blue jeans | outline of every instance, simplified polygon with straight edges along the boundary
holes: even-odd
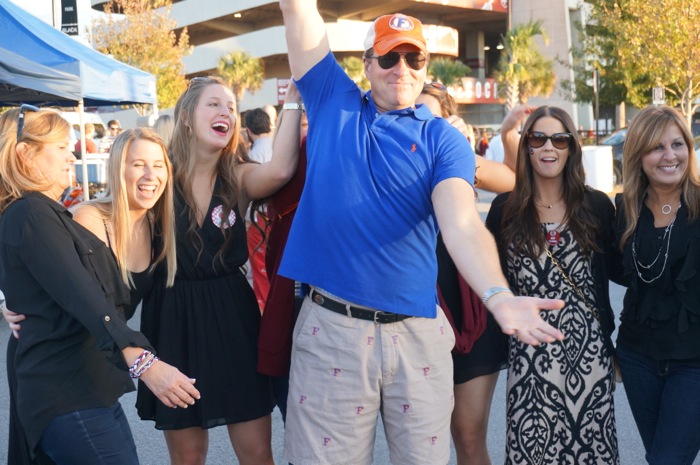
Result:
[[[95,408],[77,411],[55,417],[45,430],[39,444],[40,448],[58,465],[139,465],[135,443],[126,417],[119,402],[108,408]]]
[[[657,361],[630,350],[618,347],[617,354],[619,359],[623,380],[631,410],[645,448],[647,462],[652,465],[691,465],[700,450],[700,368],[687,366],[677,361]]]

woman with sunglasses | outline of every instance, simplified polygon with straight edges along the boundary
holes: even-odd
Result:
[[[613,366],[613,347],[610,336],[614,328],[614,316],[609,302],[608,283],[612,265],[616,263],[613,245],[614,208],[607,195],[586,186],[582,160],[582,152],[575,126],[570,116],[560,108],[544,106],[534,111],[525,123],[518,151],[516,185],[512,192],[500,195],[494,200],[487,218],[487,225],[496,238],[503,269],[515,294],[563,299],[567,304],[563,309],[542,313],[542,317],[567,335],[563,341],[537,346],[527,346],[510,337],[508,360],[506,464],[532,463],[547,464],[575,463],[619,464],[613,400],[614,383]]]
[[[136,448],[127,422],[117,398],[134,388],[129,376],[141,379],[168,408],[191,406],[199,396],[193,381],[157,358],[146,337],[126,327],[125,319],[129,306],[129,290],[104,242],[73,220],[68,212],[56,201],[70,182],[70,174],[75,158],[68,149],[70,125],[56,112],[24,106],[19,110],[11,110],[0,116],[0,264],[0,282],[11,308],[20,309],[25,316],[20,339],[11,338],[8,348],[8,377],[14,411],[26,437],[29,457],[39,451],[58,464],[138,464]]]
[[[156,428],[164,431],[172,464],[204,464],[207,456],[209,427],[226,426],[235,453],[241,464],[273,464],[271,445],[271,414],[274,404],[269,377],[257,373],[257,341],[261,315],[254,293],[242,270],[248,256],[245,227],[242,215],[251,200],[269,196],[287,182],[296,171],[297,151],[290,151],[289,156],[275,156],[265,164],[250,163],[244,152],[239,158],[235,155],[239,142],[239,120],[233,93],[223,80],[215,77],[198,77],[191,80],[188,88],[179,99],[175,108],[175,127],[169,153],[174,166],[177,258],[178,264],[174,286],[168,289],[158,269],[153,292],[145,298],[142,313],[142,329],[160,353],[182,369],[189,370],[202,394],[201,402],[186,410],[166,409],[140,385],[136,408],[142,419],[155,421]]]
[[[698,269],[700,258],[700,187],[692,136],[685,119],[676,109],[665,106],[643,108],[630,124],[623,152],[624,192],[617,197],[618,215],[617,235],[623,256],[621,284],[628,286],[625,296],[617,342],[617,352],[628,401],[644,446],[648,463],[655,465],[693,464],[700,448],[700,279]]]

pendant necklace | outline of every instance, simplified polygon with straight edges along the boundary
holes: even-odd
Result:
[[[673,212],[673,207],[669,204],[663,204],[663,205],[657,202],[660,207],[660,210],[662,214],[667,215]],[[680,200],[677,208],[681,208],[681,203]]]
[[[639,223],[632,238],[632,249],[633,261],[638,277],[647,284],[652,283],[661,277],[664,273],[668,258],[673,227],[677,216],[677,214],[665,228],[656,256],[651,263],[645,264],[640,261],[637,255],[637,231],[639,228]],[[643,272],[650,272],[661,256],[663,251],[664,259],[663,264],[659,273],[652,277],[647,278],[643,276]],[[663,210],[667,205],[662,205],[662,213],[666,214]]]
[[[551,209],[559,203],[563,198],[563,196],[556,201],[552,204],[551,205],[547,205],[542,203],[536,198],[535,199],[535,204],[540,207],[544,208]]]

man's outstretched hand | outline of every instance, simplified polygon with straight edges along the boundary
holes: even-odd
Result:
[[[522,296],[518,297],[512,296],[494,296],[489,302],[488,307],[504,333],[518,338],[521,342],[533,345],[538,345],[542,343],[548,343],[564,339],[564,334],[560,331],[547,323],[540,317],[540,310],[558,310],[564,307],[565,302],[561,300],[535,298]]]

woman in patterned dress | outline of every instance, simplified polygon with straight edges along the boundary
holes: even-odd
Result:
[[[611,335],[614,325],[614,317],[609,303],[608,284],[610,265],[617,262],[613,247],[614,208],[607,195],[585,186],[581,147],[572,118],[560,108],[543,106],[534,111],[525,123],[518,151],[516,186],[513,192],[499,195],[493,203],[486,222],[497,241],[504,271],[515,294],[563,299],[568,304],[561,310],[542,312],[542,317],[567,335],[564,341],[530,347],[510,337],[508,363],[506,464],[619,464],[613,400],[614,383]]]

